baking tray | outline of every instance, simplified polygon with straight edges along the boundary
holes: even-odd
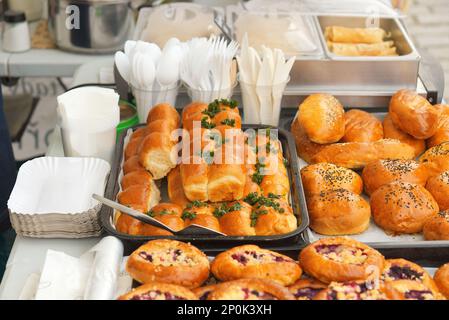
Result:
[[[304,191],[300,175],[298,169],[298,161],[294,139],[292,135],[286,130],[279,129],[278,133],[279,141],[281,142],[284,155],[288,162],[287,167],[291,188],[291,205],[294,213],[298,220],[298,228],[294,231],[283,235],[267,236],[193,236],[183,235],[162,237],[169,239],[190,242],[201,248],[218,248],[222,250],[228,248],[238,245],[247,244],[256,244],[264,247],[271,246],[275,247],[296,244],[303,242],[303,234],[307,227],[309,222],[305,201]],[[134,236],[118,232],[113,223],[113,209],[103,206],[100,215],[100,220],[103,227],[106,232],[121,239],[124,243],[127,250],[134,248],[148,241],[162,238],[157,236]],[[119,183],[125,138],[128,132],[123,132],[120,136],[113,161],[113,164],[110,177],[106,188],[105,197],[111,199],[115,199],[120,189]],[[247,125],[243,125],[242,130],[249,129],[270,128],[270,126]],[[143,126],[141,125],[132,128],[132,130]],[[166,179],[161,179],[162,183],[165,183]]]
[[[421,234],[396,236],[389,236],[385,234],[381,228],[377,226],[372,220],[369,229],[360,235],[351,235],[350,237],[367,244],[379,250],[388,257],[403,256],[407,259],[422,259],[427,264],[432,261],[443,262],[449,262],[449,241],[428,241],[424,240]],[[280,127],[285,130],[290,130],[291,124],[296,113],[286,109],[282,116]],[[308,228],[303,234],[303,239],[305,243],[311,243],[321,238],[325,238],[330,236],[326,236],[318,235]],[[377,117],[383,119],[389,108],[381,107],[376,108],[359,108],[371,113]],[[299,172],[307,163],[298,157]],[[298,250],[299,246],[285,246],[284,250]],[[373,238],[379,235],[384,236],[381,240],[373,241]],[[307,204],[306,209],[308,215]]]

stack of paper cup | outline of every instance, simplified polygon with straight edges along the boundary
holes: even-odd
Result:
[[[111,89],[96,87],[83,87],[66,92],[58,97],[58,106],[57,110],[62,137],[65,156],[74,157],[95,157],[103,159],[111,163],[115,149],[116,139],[116,128],[120,121],[119,96]]]

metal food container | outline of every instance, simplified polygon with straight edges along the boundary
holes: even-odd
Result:
[[[182,235],[162,237],[165,238],[193,243],[203,249],[224,249],[245,244],[256,244],[264,247],[271,246],[297,245],[299,243],[303,243],[303,233],[306,229],[309,222],[307,212],[303,187],[300,175],[298,169],[296,148],[293,137],[288,131],[280,129],[278,133],[278,138],[282,145],[283,154],[287,162],[287,170],[291,187],[290,200],[293,211],[298,221],[298,228],[292,232],[286,234],[270,236],[198,236]],[[114,213],[113,209],[103,206],[100,212],[100,217],[101,223],[105,231],[109,234],[119,238],[123,241],[126,251],[132,250],[144,243],[148,241],[162,238],[159,236],[137,236],[125,234],[117,231],[114,224]],[[128,132],[123,132],[120,136],[115,155],[110,176],[106,188],[105,197],[109,199],[115,199],[120,189],[119,183],[125,138]],[[166,179],[161,179],[161,196],[163,200],[166,196],[164,190],[166,187]],[[268,128],[271,126],[246,125],[242,125],[243,130],[250,128],[256,129],[263,128]],[[141,127],[141,125],[133,128],[134,129]]]
[[[49,29],[54,41],[59,48],[70,51],[85,53],[110,53],[122,49],[125,41],[131,38],[134,30],[134,18],[132,9],[130,5],[130,0],[106,0],[102,1],[90,0],[49,0]]]

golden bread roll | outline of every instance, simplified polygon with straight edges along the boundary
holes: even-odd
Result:
[[[203,201],[208,201],[208,177],[209,165],[205,162],[203,158],[199,157],[191,157],[188,161],[188,163],[180,163],[180,169],[181,177],[185,195],[188,200],[192,201],[196,200]]]
[[[207,199],[212,202],[216,202],[238,200],[243,198],[243,193],[246,181],[246,175],[244,166],[240,164],[215,164],[215,163],[209,166],[208,174],[207,195]],[[192,199],[196,201],[201,199]]]
[[[194,102],[193,102],[183,108],[182,117],[182,125],[185,130],[190,131],[193,129],[193,122],[196,121],[200,121],[205,117],[209,122],[210,118],[210,117],[203,113],[208,107],[208,105],[204,103]]]
[[[137,137],[133,139],[130,139],[125,148],[124,155],[125,161],[134,156],[138,154],[138,151],[140,147],[143,140],[142,137]]]
[[[382,159],[413,159],[415,156],[415,152],[413,148],[407,144],[403,143],[398,140],[388,139],[384,139],[373,142],[360,142],[338,143],[327,146],[312,158],[312,162],[317,163],[326,162],[336,164],[336,165],[352,169],[360,169],[364,167],[369,163],[375,160]]]
[[[424,224],[423,229],[423,235],[426,240],[449,240],[449,210],[441,211],[437,214],[435,214],[428,218]]]
[[[333,42],[346,43],[364,43],[368,44],[379,43],[383,42],[383,40],[387,35],[385,31],[381,28],[354,28],[339,26],[328,26],[325,30],[325,38]]]
[[[331,282],[327,288],[321,291],[315,296],[314,300],[383,300],[389,300],[384,292],[384,287],[381,282],[377,288],[374,281],[368,280],[357,280],[359,281],[335,282]]]
[[[151,174],[150,175],[147,171],[143,171],[141,170],[139,171],[134,171],[124,175],[121,181],[121,186],[123,190],[125,190],[129,187],[133,185],[151,185],[153,181]]]
[[[146,171],[146,169],[140,164],[138,155],[134,155],[124,162],[123,167],[123,174],[125,175],[132,172],[137,171]]]
[[[252,236],[256,235],[255,229],[252,225],[251,215],[252,213],[252,207],[244,201],[238,201],[230,204],[223,204],[218,207],[215,212],[215,215],[219,217],[219,220],[222,232],[229,236]]]
[[[387,139],[395,139],[407,144],[414,148],[415,152],[415,156],[419,156],[421,154],[425,151],[425,140],[421,139],[417,139],[410,135],[404,132],[400,129],[396,127],[391,119],[391,117],[387,114],[385,117],[383,122],[384,136]]]
[[[290,192],[290,185],[288,176],[285,170],[285,167],[281,160],[278,163],[278,171],[276,174],[268,175],[264,176],[260,185],[260,187],[263,191],[263,195],[267,197],[271,194],[278,195],[287,200]]]
[[[241,127],[242,121],[240,116],[239,113],[233,112],[234,111],[223,110],[225,111],[221,111],[214,116],[212,120],[212,123],[216,125],[214,126],[227,125],[234,128],[240,129]]]
[[[295,300],[292,294],[288,290],[288,289],[279,284],[274,281],[266,279],[249,278],[247,279],[241,279],[228,282],[219,286],[208,295],[208,300]]]
[[[327,285],[319,281],[311,279],[300,279],[292,285],[288,287],[289,291],[294,295],[297,300],[313,300],[317,294],[327,287]]]
[[[344,110],[343,107],[335,97],[327,94],[312,94],[303,101],[299,107],[298,115],[298,119],[310,140],[316,143],[323,144],[333,143],[339,141],[344,136],[345,130]]]
[[[168,137],[175,136],[176,133],[172,132],[178,128],[175,124],[174,122],[167,121],[162,119],[160,120],[155,120],[148,124],[147,124],[146,128],[147,130],[147,134],[151,133],[156,132],[162,133]]]
[[[246,278],[251,274],[251,278],[266,279],[272,280],[282,285],[287,286],[293,284],[301,277],[302,271],[298,263],[289,257],[269,250],[263,249],[255,245],[243,245],[232,248],[217,255],[211,264],[211,271],[214,277],[222,281],[228,281]]]
[[[433,106],[439,111],[438,127],[434,135],[426,140],[427,149],[438,145],[444,142],[449,142],[449,105],[440,104]]]
[[[449,141],[428,149],[418,160],[425,165],[427,169],[429,177],[432,177],[438,175],[443,172],[449,171]]]
[[[434,135],[438,127],[439,111],[428,102],[425,98],[410,90],[401,90],[395,93],[391,99],[389,107],[389,114],[394,124],[400,129],[418,139],[427,139]]]
[[[174,107],[169,104],[165,103],[161,103],[156,105],[152,107],[148,114],[146,124],[150,124],[154,121],[160,120],[164,120],[166,124],[172,126],[176,128],[179,127],[180,121],[180,117],[178,113]]]
[[[280,199],[276,200],[271,199],[275,205],[257,205],[253,208],[252,219],[256,231],[256,235],[262,236],[284,234],[291,232],[297,229],[297,220],[292,211],[292,209],[285,200]]]
[[[293,121],[291,127],[291,132],[295,139],[296,148],[298,156],[308,163],[311,163],[314,156],[327,146],[326,144],[318,144],[311,141],[308,137],[304,129],[300,123],[297,117]]]
[[[343,189],[335,189],[320,192],[309,197],[307,203],[310,220],[310,228],[317,233],[325,235],[341,235],[360,234],[368,228],[370,221],[371,213],[369,203],[359,195],[350,191]]]
[[[363,189],[363,183],[361,177],[355,172],[349,169],[342,167],[340,167],[330,163],[319,163],[315,164],[309,165],[301,170],[301,176],[305,192],[307,196],[318,194],[322,191],[337,189],[345,189],[359,195]]]
[[[323,238],[309,245],[300,252],[299,259],[300,264],[304,272],[320,281],[324,283],[352,281],[355,280],[364,280],[371,279],[376,276],[375,270],[382,270],[385,262],[384,257],[376,250],[362,243],[347,237],[335,237],[333,238]]]
[[[425,186],[428,176],[426,167],[414,160],[390,159],[386,159],[384,160],[376,160],[370,163],[363,169],[362,176],[365,187],[365,192],[369,195],[383,185],[396,181],[399,181],[413,183]]]
[[[185,224],[185,227],[189,227],[187,226],[194,224],[202,226],[216,231],[221,232],[221,229],[220,224],[218,220],[215,216],[206,214],[192,214],[194,215],[186,214],[188,215],[183,215]]]
[[[185,287],[166,283],[151,282],[147,284],[140,286],[123,295],[118,298],[118,300],[198,300],[197,296],[191,291]]]
[[[432,195],[438,204],[440,210],[449,210],[449,171],[446,171],[438,175],[432,177],[427,181],[426,188]]]
[[[384,185],[376,190],[371,196],[370,202],[373,216],[375,222],[388,233],[399,234],[411,234],[421,232],[424,224],[427,219],[438,212],[439,208],[437,203],[432,196],[423,186],[404,182],[392,182],[392,183]]]
[[[146,213],[160,201],[160,192],[154,182],[150,185],[133,185],[122,191],[117,195],[118,202],[123,205],[128,206],[139,205]]]
[[[440,291],[446,298],[447,299],[449,299],[449,263],[446,263],[446,264],[440,267],[436,272],[434,276],[434,279]]]
[[[137,129],[131,134],[130,139],[130,140],[137,139],[143,139],[144,135],[145,137],[148,132],[147,129],[147,127],[142,127]]]
[[[209,271],[210,267],[208,258],[204,253],[192,245],[174,240],[161,239],[150,241],[136,249],[128,258],[126,266],[126,270],[133,279],[141,283],[150,283],[154,281],[179,285],[189,288],[195,288],[200,286],[209,276]]]
[[[345,124],[345,133],[340,142],[370,142],[379,140],[384,138],[382,122],[374,116],[367,112],[356,109],[348,111],[344,114]]]
[[[168,196],[171,202],[178,205],[182,208],[185,208],[189,201],[185,196],[182,181],[180,170],[180,166],[178,166],[168,173],[167,180],[167,186]]]
[[[168,135],[158,132],[151,132],[143,140],[139,150],[139,160],[143,167],[145,167],[152,175],[154,179],[158,180],[164,177],[176,166],[177,158],[177,151],[174,146],[175,142]]]

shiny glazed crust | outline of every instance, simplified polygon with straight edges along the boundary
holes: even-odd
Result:
[[[348,111],[344,114],[345,122],[345,133],[340,142],[371,142],[383,139],[384,136],[382,122],[370,113],[357,109],[353,109]]]
[[[325,283],[329,283],[334,281],[338,282],[342,282],[354,280],[365,280],[372,276],[378,275],[380,270],[382,270],[384,265],[384,257],[377,251],[364,244],[352,239],[344,237],[321,239],[309,245],[300,252],[299,259],[300,265],[307,274]],[[338,256],[334,260],[328,257],[335,257],[331,254],[327,256],[317,251],[323,248],[333,248],[334,245],[339,247],[343,245],[343,249],[355,250],[356,255],[346,255],[344,253],[340,262]],[[359,263],[348,263],[342,258],[346,256],[351,262],[351,258]]]
[[[233,248],[221,253],[215,258],[211,264],[211,270],[214,276],[222,281],[235,280],[245,278],[249,275],[254,278],[269,279],[273,280],[283,285],[287,286],[292,284],[301,277],[302,271],[298,264],[292,259],[288,257],[269,250],[262,249],[255,245],[244,245]]]
[[[434,135],[437,129],[438,125],[439,112],[425,98],[410,90],[401,90],[394,94],[390,102],[389,111],[390,116],[394,124],[403,131],[418,139],[427,139]]]
[[[371,196],[370,200],[373,217],[376,224],[388,232],[395,234],[411,234],[421,232],[425,221],[430,217],[438,212],[438,205],[431,195],[423,186],[404,182],[394,182],[383,186],[376,190]]]
[[[423,235],[426,240],[449,240],[449,210],[445,210],[433,215],[426,220],[423,227]]]
[[[449,141],[449,105],[439,104],[434,106],[438,111],[439,115],[438,128],[433,136],[426,140],[427,149],[448,141]]]
[[[426,188],[432,195],[438,204],[440,210],[444,211],[449,209],[449,171],[445,171],[439,175],[432,177],[427,181]]]
[[[449,263],[447,263],[439,268],[436,272],[434,278],[435,282],[438,287],[440,291],[446,298],[447,299],[449,299]]]
[[[396,127],[391,119],[391,117],[387,114],[384,119],[383,123],[384,137],[387,139],[395,139],[409,145],[413,148],[415,152],[415,156],[419,156],[424,152],[426,147],[425,140],[421,139],[417,139],[410,135],[404,132],[400,129]]]
[[[198,300],[197,296],[193,292],[186,288],[181,286],[170,284],[164,283],[153,282],[140,286],[123,295],[118,298],[118,300]]]
[[[209,276],[209,262],[207,256],[197,248],[192,245],[172,240],[162,240],[150,241],[140,247],[132,253],[128,260],[126,268],[127,272],[137,281],[141,283],[147,283],[155,281],[180,285],[190,288],[195,288],[200,286]]]
[[[424,186],[426,183],[428,177],[427,168],[414,160],[388,159],[384,160],[376,160],[370,163],[363,169],[362,176],[365,188],[365,192],[369,195],[371,194],[383,185],[396,181],[408,182],[418,184]]]
[[[310,140],[316,143],[323,144],[338,142],[345,134],[345,126],[344,111],[343,107],[335,97],[327,94],[312,94],[303,101],[299,107],[298,119]]]
[[[208,300],[295,300],[293,295],[289,291],[288,289],[271,280],[265,279],[242,279],[228,282],[221,285],[209,294]]]

